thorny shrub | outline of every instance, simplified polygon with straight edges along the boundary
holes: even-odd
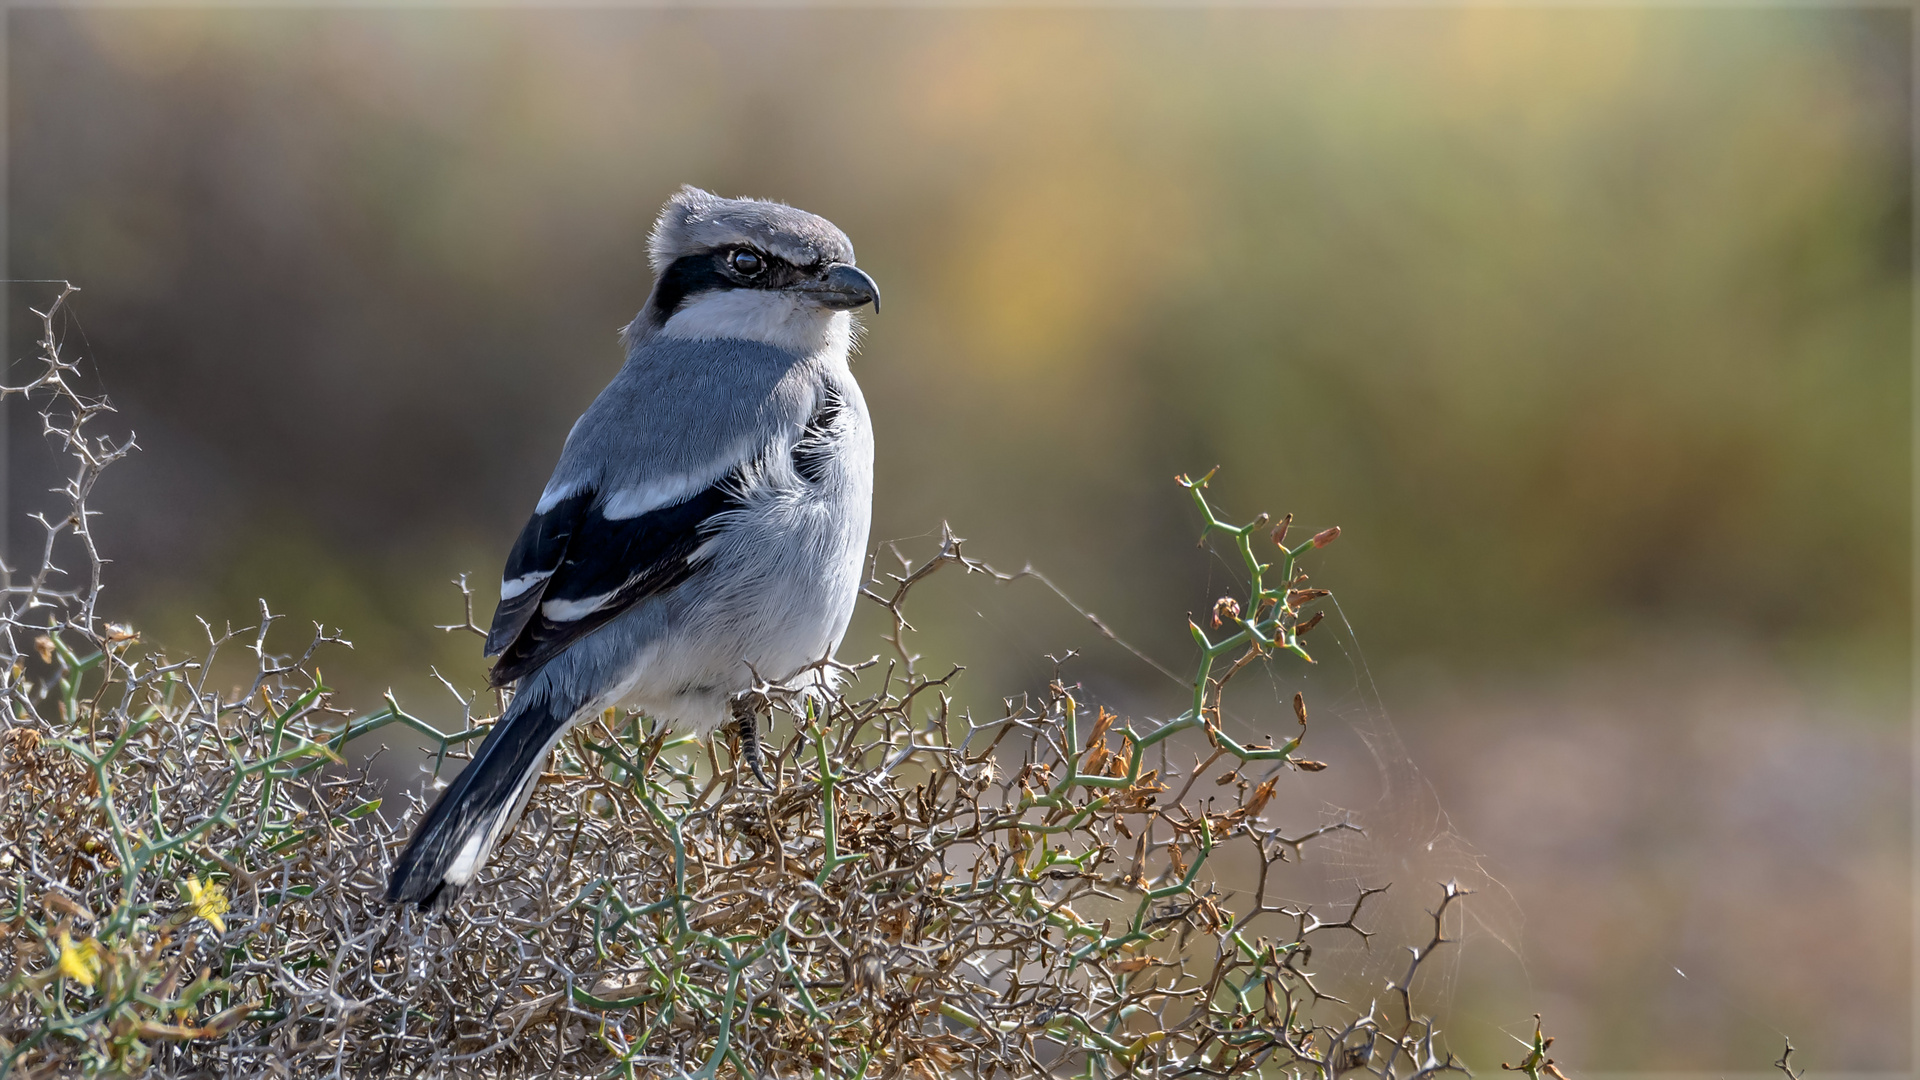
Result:
[[[1209,532],[1232,541],[1252,583],[1191,631],[1201,653],[1186,711],[1166,722],[1131,720],[1085,704],[1063,683],[989,721],[950,711],[945,674],[922,673],[902,644],[909,590],[941,567],[993,574],[948,533],[933,559],[875,580],[865,594],[891,615],[893,659],[858,665],[846,691],[822,701],[762,686],[762,701],[791,731],[774,754],[771,792],[742,777],[731,756],[612,710],[566,737],[524,820],[451,912],[425,915],[381,902],[388,866],[425,803],[413,794],[387,812],[356,751],[372,732],[402,724],[431,742],[439,766],[484,733],[499,696],[468,698],[465,730],[444,736],[393,701],[365,715],[335,705],[312,662],[339,638],[322,630],[295,656],[269,650],[269,611],[252,631],[215,633],[191,660],[147,653],[132,630],[102,620],[88,497],[100,472],[134,447],[84,430],[108,405],[78,393],[55,327],[68,288],[42,315],[41,375],[4,393],[29,398],[74,467],[34,574],[6,573],[0,624],[0,888],[0,1075],[323,1076],[1291,1076],[1411,1078],[1462,1070],[1407,990],[1465,893],[1451,884],[1435,889],[1432,934],[1364,1009],[1321,995],[1310,959],[1318,940],[1365,933],[1367,890],[1335,912],[1276,901],[1289,862],[1327,828],[1291,836],[1265,816],[1276,787],[1320,766],[1299,755],[1309,713],[1298,695],[1283,736],[1243,746],[1217,722],[1228,681],[1250,663],[1309,661],[1302,639],[1319,619],[1298,561],[1338,530],[1287,546],[1285,523],[1219,521],[1198,482],[1182,479]],[[1240,895],[1218,890],[1208,860],[1233,844],[1257,863],[1257,887]],[[223,697],[208,673],[245,651],[251,681]],[[1176,772],[1163,744],[1178,737],[1199,751],[1199,767]],[[1552,1068],[1538,1037],[1528,1074]]]

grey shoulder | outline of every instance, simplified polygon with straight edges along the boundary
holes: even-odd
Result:
[[[779,426],[802,418],[822,374],[809,359],[763,343],[740,340],[694,340],[654,337],[638,345],[622,368],[581,417],[568,439],[556,475],[643,476],[655,471],[691,469],[775,435]]]

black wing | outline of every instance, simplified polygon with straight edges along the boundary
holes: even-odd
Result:
[[[500,687],[535,670],[579,638],[606,624],[641,600],[676,586],[694,572],[691,557],[710,532],[713,517],[739,507],[739,478],[737,471],[681,502],[631,518],[607,519],[596,491],[577,491],[529,521],[508,558],[502,593],[518,585],[516,594],[502,597],[486,642],[486,654],[501,656],[489,679]]]

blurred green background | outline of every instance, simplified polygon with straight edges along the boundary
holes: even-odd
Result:
[[[1005,569],[1031,562],[1153,656],[1187,664],[1186,612],[1205,611],[1228,580],[1171,475],[1223,465],[1213,492],[1242,517],[1264,509],[1347,530],[1313,565],[1354,631],[1322,640],[1328,721],[1358,718],[1374,692],[1450,817],[1522,908],[1453,980],[1454,1043],[1485,1073],[1542,1009],[1575,1071],[1762,1071],[1787,1031],[1816,1070],[1907,1071],[1911,1047],[1908,679],[1911,347],[1910,13],[1901,10],[273,11],[8,11],[10,276],[70,278],[84,287],[67,332],[146,449],[102,483],[111,600],[176,654],[200,640],[192,615],[251,623],[257,604],[342,627],[359,648],[322,664],[348,701],[367,706],[390,684],[423,715],[452,715],[428,668],[471,688],[484,670],[471,640],[430,629],[459,617],[451,576],[472,570],[488,614],[497,570],[573,419],[620,362],[613,336],[646,296],[645,230],[678,183],[790,201],[840,223],[886,293],[856,365],[879,429],[875,539],[924,550],[944,519]],[[968,664],[961,700],[982,706],[1033,687],[1085,628],[1041,589],[950,580],[927,592],[921,648]],[[1152,713],[1167,689],[1147,666],[1097,646],[1066,669],[1101,699]],[[1365,749],[1328,731],[1329,773],[1299,780],[1301,814],[1368,799]],[[11,441],[15,557],[44,481],[37,420],[16,410]],[[17,372],[44,287],[12,286],[10,345]],[[1279,679],[1241,704],[1240,724],[1289,723]],[[879,652],[878,622],[862,619],[842,656]]]

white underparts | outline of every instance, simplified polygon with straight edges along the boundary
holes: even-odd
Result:
[[[700,294],[687,301],[665,324],[661,336],[688,339],[731,339],[756,341],[802,355],[809,355],[831,347],[843,352],[850,346],[854,329],[850,313],[830,310],[793,293],[756,289],[730,289]]]

